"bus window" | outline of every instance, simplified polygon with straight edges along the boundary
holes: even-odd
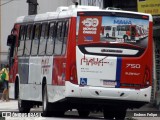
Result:
[[[27,26],[23,25],[20,27],[19,40],[19,44],[20,44],[18,48],[18,56],[22,56],[24,51],[25,37],[25,33],[26,29],[25,31],[26,27]]]
[[[60,55],[62,51],[62,40],[63,42],[62,33],[62,22],[58,22],[57,27],[57,34],[55,42],[55,52],[53,52],[57,55]]]
[[[34,36],[32,42],[32,46],[31,55],[37,55],[39,42],[41,29],[41,24],[37,24],[35,25]]]
[[[65,54],[66,48],[67,39],[68,35],[68,21],[64,23],[64,27],[63,28],[64,32],[63,45],[63,49],[62,47],[63,51],[62,49],[62,54]]]
[[[48,37],[48,23],[43,23],[42,26],[41,34],[39,48],[39,53],[37,54],[41,55],[45,55],[46,46],[46,42]]]
[[[56,34],[56,29],[55,28],[56,22],[52,22],[51,24],[50,22],[49,29],[49,34],[47,43],[46,54],[48,55],[52,55],[53,54],[54,46],[54,40],[56,35],[55,32]]]
[[[28,56],[29,54],[30,56],[31,43],[31,38],[33,37],[31,37],[33,29],[33,25],[31,24],[30,23],[27,27],[27,30],[25,30],[29,33],[27,33],[27,37],[25,38],[27,38],[25,42],[25,46],[24,55]]]
[[[107,26],[106,25],[105,30],[111,30],[111,26]]]

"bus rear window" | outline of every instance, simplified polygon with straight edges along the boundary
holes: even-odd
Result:
[[[78,37],[78,44],[92,42],[109,42],[124,43],[136,45],[140,47],[146,48],[147,47],[148,39],[149,21],[148,19],[134,18],[135,17],[130,18],[126,17],[106,16],[78,16],[77,19],[77,29],[76,33]]]

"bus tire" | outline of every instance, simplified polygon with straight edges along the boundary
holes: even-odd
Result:
[[[28,101],[25,101],[20,99],[19,88],[18,89],[18,94],[17,92],[18,98],[18,108],[20,113],[29,113],[30,111],[31,106]]]
[[[31,108],[29,104],[28,106],[28,102],[23,100],[18,100],[18,108],[20,113],[29,113],[30,112],[30,108]]]
[[[103,110],[103,114],[105,119],[113,119],[114,117],[114,111],[112,111],[112,110],[108,108],[104,108]]]
[[[53,111],[52,115],[53,113],[53,116],[58,117],[63,117],[65,113],[66,112],[62,110],[60,111]]]
[[[50,114],[50,112],[48,99],[47,90],[47,85],[45,85],[42,92],[42,111],[43,109],[42,113],[43,111],[43,116],[50,116],[49,112]]]
[[[126,115],[126,109],[120,109],[120,110],[115,112],[115,118],[118,120],[119,119],[120,120],[124,120]]]
[[[91,111],[87,110],[77,109],[79,116],[80,117],[85,118],[89,116],[90,112]]]

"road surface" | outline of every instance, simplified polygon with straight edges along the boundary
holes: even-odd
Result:
[[[127,112],[126,119],[124,120],[160,120],[160,111],[159,111],[151,105],[149,104],[147,104],[147,105],[139,109],[129,110],[127,110]],[[8,117],[4,120],[54,120],[52,119],[57,120],[70,120],[68,119],[80,120],[81,118],[80,119],[76,110],[72,110],[74,111],[70,111],[66,112],[64,117],[44,117],[23,118],[24,119],[15,117],[13,118]],[[18,112],[18,108],[17,101],[15,100],[11,100],[8,102],[0,102],[0,113],[5,112],[3,111],[7,112],[8,110],[8,112],[12,111],[14,112]],[[82,120],[91,120],[95,119],[100,120],[98,119],[103,119],[103,115],[100,111],[99,113],[91,113],[89,117],[85,119]],[[32,112],[41,113],[42,109],[40,108],[32,108],[31,110]],[[3,118],[0,118],[0,120],[3,120]],[[139,117],[140,116],[142,117]]]

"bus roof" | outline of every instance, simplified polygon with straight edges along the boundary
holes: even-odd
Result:
[[[33,15],[25,16],[21,16],[17,18],[16,23],[32,22],[37,21],[49,20],[62,18],[77,17],[77,12],[90,11],[97,11],[101,12],[99,11],[106,12],[116,12],[127,13],[141,15],[149,16],[149,21],[152,21],[152,16],[150,14],[142,13],[127,11],[119,10],[115,10],[101,9],[97,6],[82,6],[78,5],[77,7],[74,5],[72,5],[68,7],[62,6],[63,7],[58,7],[56,11],[54,12],[48,12],[41,14]]]

